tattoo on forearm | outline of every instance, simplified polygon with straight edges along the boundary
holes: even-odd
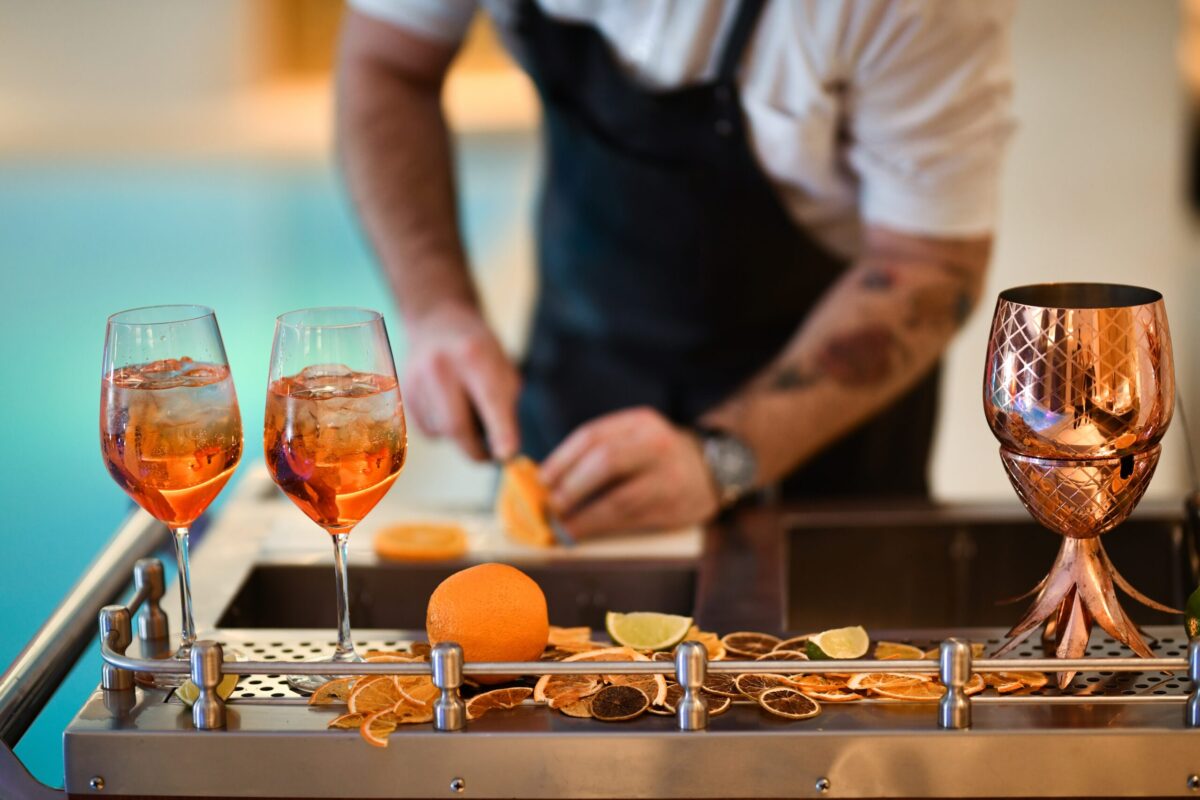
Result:
[[[818,355],[818,369],[841,385],[857,387],[875,385],[885,382],[891,377],[896,363],[904,354],[904,349],[898,338],[889,326],[881,323],[873,323],[833,337],[821,349]]]
[[[812,371],[805,370],[796,365],[784,365],[772,374],[770,386],[775,390],[784,391],[805,388],[819,382],[820,375]]]

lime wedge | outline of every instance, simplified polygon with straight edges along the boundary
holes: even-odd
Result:
[[[615,643],[641,650],[664,650],[672,647],[682,641],[687,634],[693,622],[691,617],[651,612],[634,612],[628,613],[608,612],[606,616],[606,629],[608,634]]]
[[[1200,587],[1188,598],[1185,608],[1185,628],[1190,641],[1200,638]]]
[[[855,626],[829,630],[809,636],[806,652],[810,659],[855,659],[866,655],[870,645],[870,639],[862,626]]]
[[[176,689],[175,694],[188,706],[193,705],[198,697],[198,687],[188,679]],[[223,700],[227,700],[233,693],[241,676],[234,674],[229,674],[224,676],[217,686],[217,693]]]

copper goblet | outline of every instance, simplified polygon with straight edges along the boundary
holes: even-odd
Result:
[[[1000,293],[990,335],[984,381],[984,408],[990,427],[1001,444],[1001,459],[1018,496],[1034,518],[1065,539],[1051,571],[1030,593],[1037,597],[996,655],[1007,653],[1045,622],[1047,635],[1055,639],[1058,658],[1077,658],[1085,652],[1093,622],[1141,656],[1154,656],[1141,634],[1120,606],[1114,586],[1159,611],[1175,611],[1141,595],[1116,571],[1098,537],[1123,522],[1141,499],[1157,465],[1161,439],[1173,415],[1174,377],[1169,330],[1161,294],[1150,289],[1114,284],[1065,283],[1016,287]],[[1058,684],[1065,688],[1075,673],[1059,673]]]

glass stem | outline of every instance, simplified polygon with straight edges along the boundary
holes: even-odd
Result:
[[[189,651],[195,640],[195,633],[190,586],[190,576],[188,543],[189,531],[186,526],[171,529],[173,534],[175,551],[178,569],[178,579],[180,590],[182,618],[182,628],[180,652],[185,653]]]
[[[347,573],[347,551],[349,532],[334,533],[335,565],[335,579],[337,598],[338,630],[338,642],[333,661],[346,661],[357,660],[351,635]]]

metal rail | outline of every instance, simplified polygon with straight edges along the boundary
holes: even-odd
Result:
[[[130,610],[122,606],[108,606],[100,614],[102,653],[105,663],[102,685],[112,691],[131,689],[134,673],[188,674],[199,691],[191,713],[196,728],[204,730],[224,727],[224,703],[216,691],[223,674],[274,675],[283,670],[295,674],[332,674],[343,676],[429,675],[440,692],[434,708],[434,729],[450,731],[465,728],[465,707],[460,691],[464,674],[537,676],[593,674],[673,675],[685,692],[676,707],[677,726],[682,732],[707,729],[709,712],[701,691],[709,672],[720,674],[936,673],[946,689],[937,704],[939,728],[957,730],[971,728],[973,700],[964,689],[974,672],[1187,671],[1193,689],[1187,698],[1163,696],[1098,697],[1090,695],[980,698],[977,702],[992,704],[1035,702],[1049,704],[1186,703],[1184,722],[1190,728],[1200,727],[1200,641],[1190,642],[1187,658],[1100,657],[1068,659],[974,659],[968,642],[950,638],[940,644],[938,659],[896,660],[863,659],[798,661],[793,660],[709,661],[703,644],[688,641],[679,645],[670,661],[483,662],[465,663],[459,644],[442,642],[432,648],[429,662],[292,662],[246,661],[224,662],[221,644],[209,641],[195,642],[190,663],[133,658],[122,653],[131,638]]]
[[[93,641],[95,616],[102,606],[109,603],[123,591],[138,560],[153,553],[162,542],[164,528],[144,511],[138,510],[129,517],[95,559],[72,589],[0,678],[0,739],[9,749],[15,746],[83,652]]]

